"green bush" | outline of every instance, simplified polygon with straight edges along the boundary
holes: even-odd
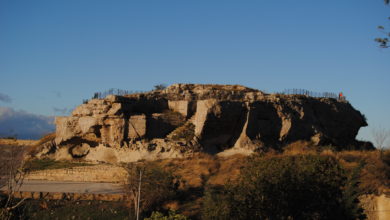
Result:
[[[203,201],[202,213],[203,219],[212,219],[219,220],[232,219],[233,213],[232,209],[235,203],[234,198],[234,190],[231,185],[227,185],[223,187],[211,187],[206,189]]]
[[[357,184],[352,184],[348,185],[348,179],[346,173],[334,157],[315,155],[297,155],[295,156],[269,156],[265,157],[257,156],[250,157],[246,166],[242,169],[240,177],[236,183],[227,185],[220,189],[208,189],[205,194],[202,214],[204,219],[355,219],[361,217],[359,208],[354,212],[349,210],[358,206],[354,190]],[[347,187],[350,192],[345,194]]]
[[[156,84],[158,85],[154,85],[154,90],[163,90],[168,87],[164,84]]]
[[[62,219],[67,220],[73,219],[78,220],[85,220],[89,219],[98,220],[121,220],[128,219],[128,209],[122,202],[100,201],[80,201],[58,200],[26,200],[23,211],[23,218],[14,218],[17,219],[42,220]]]
[[[151,216],[148,218],[144,218],[144,220],[189,220],[189,218],[184,215],[178,214],[174,211],[169,211],[169,212],[168,216],[165,215],[159,212],[153,212]]]

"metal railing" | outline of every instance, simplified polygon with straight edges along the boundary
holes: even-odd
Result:
[[[279,94],[290,95],[304,95],[312,97],[321,98],[331,98],[345,101],[346,99],[346,97],[340,94],[338,94],[330,92],[315,92],[304,89],[286,89],[282,92],[277,93]]]
[[[136,90],[128,90],[116,89],[112,88],[108,90],[103,92],[95,92],[92,98],[93,99],[100,99],[104,98],[109,95],[117,95],[122,96],[132,94],[142,93],[146,91]]]

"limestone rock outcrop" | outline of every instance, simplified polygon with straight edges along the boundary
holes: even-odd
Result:
[[[59,159],[79,158],[90,161],[121,162],[128,162],[143,159],[153,159],[185,156],[200,151],[214,154],[247,153],[264,150],[268,148],[280,149],[286,144],[300,140],[312,141],[316,145],[333,145],[341,148],[353,145],[358,148],[363,144],[354,140],[360,128],[367,125],[366,120],[362,114],[345,101],[328,98],[316,98],[300,95],[267,94],[257,90],[237,85],[210,85],[188,84],[175,84],[163,90],[120,96],[110,95],[103,99],[93,99],[77,107],[69,117],[56,117],[56,137],[55,141],[57,150],[49,156]]]

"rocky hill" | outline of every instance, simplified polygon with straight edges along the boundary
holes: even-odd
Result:
[[[111,163],[136,161],[140,159],[153,159],[179,157],[190,155],[196,152],[204,152],[223,155],[238,153],[248,154],[252,152],[265,150],[269,148],[280,149],[286,144],[299,140],[311,141],[315,145],[333,145],[341,148],[351,146],[362,148],[370,145],[354,140],[360,128],[367,125],[364,116],[347,102],[329,98],[316,98],[300,95],[267,94],[261,91],[237,85],[174,84],[163,90],[156,90],[151,92],[119,96],[110,95],[103,99],[93,99],[77,107],[69,117],[56,117],[56,134],[55,143],[44,145],[36,157],[51,157],[57,159],[67,159],[78,158],[88,161],[102,161]]]

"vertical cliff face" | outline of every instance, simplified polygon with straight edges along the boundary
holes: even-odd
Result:
[[[121,162],[135,161],[139,159],[153,159],[184,156],[199,151],[224,154],[230,152],[248,153],[268,148],[280,149],[286,144],[299,140],[311,141],[317,145],[334,145],[342,148],[351,145],[360,146],[355,138],[360,128],[367,125],[364,116],[347,102],[333,99],[315,98],[299,95],[284,95],[266,94],[259,91],[241,86],[218,85],[175,84],[163,90],[146,93],[123,96],[109,96],[104,99],[92,99],[88,103],[78,106],[69,117],[56,117],[56,150],[49,156],[59,159],[81,158],[92,161]]]

